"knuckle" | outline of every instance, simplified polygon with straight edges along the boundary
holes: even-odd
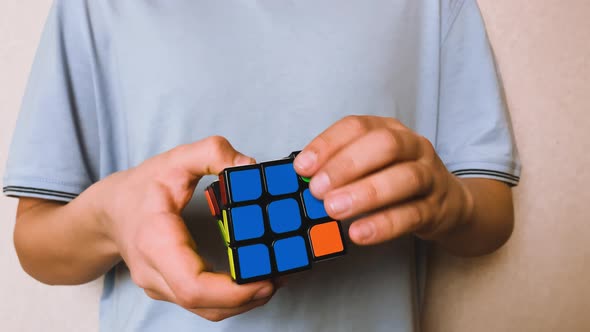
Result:
[[[135,271],[136,270],[131,270],[130,273],[132,281],[135,285],[136,284],[139,288],[146,289],[150,286],[149,285],[146,277],[143,273]]]
[[[200,314],[200,316],[212,322],[219,322],[227,318],[228,316],[218,310],[213,310],[215,311],[211,311],[205,312]]]
[[[421,188],[424,182],[424,179],[421,170],[416,166],[412,166],[414,167],[409,167],[407,171],[407,177],[408,181],[412,187],[414,187]]]
[[[219,135],[214,135],[206,138],[206,142],[211,145],[214,146],[225,146],[229,144],[228,140],[224,137]]]
[[[331,144],[330,140],[323,134],[321,134],[306,148],[317,155],[319,155],[321,151],[323,151],[327,149]]]
[[[431,141],[426,138],[427,137],[421,136],[420,136],[418,140],[423,154],[426,157],[430,159],[434,157],[436,155],[435,148]]]
[[[176,296],[177,300],[177,304],[182,307],[188,309],[196,308],[199,307],[199,302],[192,298],[187,294],[179,294],[177,295]]]
[[[238,296],[234,296],[225,300],[224,299],[224,303],[227,307],[236,308],[237,308],[247,304],[251,301],[251,297]]]
[[[206,139],[206,144],[208,148],[210,153],[215,156],[219,156],[223,154],[223,152],[227,150],[230,145],[229,141],[224,137],[220,136],[211,136]]]
[[[152,299],[157,300],[163,300],[163,297],[162,297],[158,294],[155,292],[148,289],[144,289],[144,293],[149,297]]]
[[[403,141],[399,133],[395,130],[388,128],[383,128],[376,132],[377,137],[377,141],[384,145],[385,153],[395,156],[399,151],[403,149]]]
[[[331,179],[338,180],[342,180],[346,178],[348,173],[349,175],[353,174],[357,174],[359,169],[358,163],[354,157],[348,155],[342,156],[332,162],[326,167],[326,171]]]
[[[192,287],[188,285],[181,286],[177,286],[172,289],[177,299],[179,305],[184,308],[196,308],[201,306],[202,300],[201,291],[196,287]]]
[[[396,212],[395,214],[395,210],[388,210],[383,212],[382,217],[382,222],[380,223],[383,228],[383,233],[388,235],[389,236],[394,236],[396,235],[398,231],[397,226],[397,222],[398,216]]]
[[[362,198],[363,202],[377,202],[379,199],[379,190],[378,185],[375,180],[369,180],[371,181],[367,181],[367,183],[364,188],[363,192],[364,194]]]
[[[425,190],[429,187],[432,180],[432,176],[430,174],[417,164],[412,165],[414,166],[408,168],[408,180],[411,186],[421,192]]]
[[[234,297],[228,301],[228,305],[232,307],[240,307],[245,305],[251,302],[252,298],[251,296],[247,297],[241,296],[238,296]]]
[[[408,222],[410,226],[414,229],[418,229],[425,222],[425,218],[423,209],[417,204],[413,204],[409,206],[408,211]]]
[[[401,126],[403,126],[401,122],[397,119],[395,118],[388,117],[385,119],[385,123],[387,127],[392,128],[397,128]]]
[[[369,122],[362,116],[352,115],[348,115],[342,119],[342,123],[346,126],[348,131],[355,134],[363,134],[369,131]]]

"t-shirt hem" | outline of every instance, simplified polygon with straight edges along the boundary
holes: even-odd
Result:
[[[61,181],[50,180],[42,178],[22,177],[8,177],[4,179],[3,192],[7,197],[29,197],[68,202],[77,197],[85,188],[85,186],[79,185],[75,185]]]
[[[487,162],[455,162],[447,164],[447,167],[450,172],[456,176],[462,178],[483,178],[492,179],[504,182],[511,186],[515,186],[519,185],[521,169],[520,165],[514,164],[510,165],[506,164]]]

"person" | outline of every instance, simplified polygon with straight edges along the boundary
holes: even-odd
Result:
[[[55,0],[35,60],[11,146],[4,182],[4,194],[19,197],[14,243],[23,269],[37,280],[50,285],[82,284],[105,275],[100,314],[101,331],[417,331],[423,275],[423,243],[434,243],[459,256],[474,256],[492,252],[509,238],[513,224],[511,189],[519,180],[520,166],[492,52],[476,0],[413,1],[178,1]],[[323,200],[330,217],[346,221],[348,254],[287,278],[237,285],[227,273],[227,257],[205,203],[203,189],[223,168],[280,158],[303,148],[293,165],[300,175],[311,177],[311,193]]]

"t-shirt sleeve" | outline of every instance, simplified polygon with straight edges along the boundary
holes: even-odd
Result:
[[[488,40],[483,20],[476,0],[466,0],[459,3],[453,15],[449,19],[441,41],[441,70],[439,116],[437,130],[436,149],[450,172],[460,177],[475,177],[495,179],[517,186],[520,176],[520,164],[502,89],[496,68],[493,53]]]
[[[56,0],[52,7],[43,32],[29,79],[13,136],[5,172],[3,191],[8,196],[19,196],[35,197],[61,201],[70,201],[96,181],[98,164],[98,140],[94,77],[95,63],[92,48],[92,41],[84,1],[62,1]]]

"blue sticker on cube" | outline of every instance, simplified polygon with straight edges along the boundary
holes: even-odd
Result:
[[[301,225],[301,215],[299,205],[295,199],[292,198],[282,199],[283,200],[274,201],[269,204],[267,209],[271,230],[276,233],[284,233],[297,230]]]
[[[231,191],[231,198],[233,202],[243,202],[258,199],[262,194],[262,184],[260,171],[257,169],[247,169],[245,170],[233,171],[229,173],[229,187]]]
[[[237,248],[237,252],[241,277],[245,279],[262,276],[270,274],[271,270],[269,250],[267,246],[263,244],[257,244]]]
[[[275,196],[293,193],[297,192],[299,188],[298,177],[293,167],[293,163],[284,164],[269,166],[264,168],[267,188],[268,192],[272,195]]]
[[[309,189],[306,189],[303,193],[303,199],[305,208],[307,215],[310,219],[319,219],[327,217],[328,215],[324,207],[323,201],[319,200],[312,195]]]
[[[238,241],[258,238],[264,235],[265,230],[264,227],[264,221],[261,207],[258,205],[246,205],[248,206],[235,207],[230,210],[234,239]]]
[[[273,247],[278,271],[281,272],[304,267],[309,265],[309,260],[306,245],[304,239],[300,236],[295,236],[275,241]]]

